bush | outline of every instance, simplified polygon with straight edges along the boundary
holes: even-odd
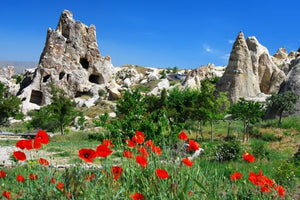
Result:
[[[296,166],[300,166],[300,147],[299,147],[297,152],[295,153],[293,157],[293,161]]]
[[[297,169],[297,165],[296,167],[292,162],[284,162],[286,161],[282,162],[281,163],[275,170],[275,173],[274,177],[276,177],[275,182],[281,185],[287,186],[292,188],[295,184],[297,180],[296,175],[298,172],[299,174],[299,169]]]
[[[241,150],[241,145],[239,141],[235,140],[231,141],[222,142],[216,146],[215,154],[215,158],[216,160],[221,162],[224,161],[235,160],[238,156]]]
[[[264,141],[260,140],[252,140],[250,145],[252,150],[252,152],[255,157],[260,159],[265,158],[270,158],[268,157],[269,155],[269,151],[266,146]]]

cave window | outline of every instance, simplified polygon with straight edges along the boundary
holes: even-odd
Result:
[[[90,92],[86,91],[80,92],[81,91],[77,91],[75,95],[75,99],[76,98],[84,96],[88,96],[92,97],[93,96]]]
[[[67,74],[67,80],[68,82],[70,78],[70,74]]]
[[[65,73],[63,72],[62,71],[59,75],[59,80],[60,80],[64,77]]]
[[[88,69],[89,67],[89,63],[87,59],[85,58],[80,58],[80,64],[81,64],[83,68]]]
[[[42,100],[43,94],[41,91],[36,90],[32,90],[30,100],[30,102],[35,104],[40,105],[42,104]]]
[[[91,83],[100,84],[104,83],[103,77],[100,75],[96,74],[92,74],[91,76],[90,74],[89,80]]]
[[[50,75],[47,75],[43,77],[43,82],[47,82],[47,81],[50,77]]]

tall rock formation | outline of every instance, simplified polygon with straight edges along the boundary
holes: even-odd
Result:
[[[288,74],[285,80],[281,85],[279,93],[283,93],[287,91],[291,91],[295,93],[300,96],[300,57],[297,58],[291,62],[291,70]],[[298,102],[296,103],[295,110],[291,113],[294,114],[299,115],[300,113],[300,100],[298,100]]]
[[[241,31],[237,37],[232,49],[230,56],[228,65],[221,79],[218,83],[217,87],[219,91],[227,91],[229,99],[233,102],[237,102],[240,97],[247,97],[256,96],[260,91],[259,85],[255,74],[258,71],[255,69],[253,69],[252,64],[251,55],[245,40],[244,35]]]
[[[274,63],[266,47],[262,46],[257,40],[254,36],[250,37],[245,41],[244,34],[240,32],[233,46],[232,51],[230,55],[229,62],[224,74],[218,84],[217,87],[219,91],[228,91],[228,96],[231,102],[237,102],[239,98],[243,97],[246,98],[253,98],[262,93],[266,94],[270,94],[278,92],[280,85],[285,78],[284,72],[277,67]]]
[[[39,64],[36,70],[31,84],[19,92],[22,100],[22,111],[25,112],[29,110],[36,109],[42,105],[49,104],[51,99],[51,84],[62,89],[71,97],[75,97],[80,98],[81,95],[85,95],[87,94],[92,97],[87,103],[91,105],[98,99],[98,91],[101,89],[107,89],[112,81],[113,67],[111,63],[110,57],[102,57],[98,48],[96,37],[96,29],[94,25],[88,26],[80,22],[73,19],[73,15],[69,10],[64,10],[61,15],[56,30],[48,29],[45,46],[40,58]]]

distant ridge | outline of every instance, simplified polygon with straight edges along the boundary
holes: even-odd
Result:
[[[13,66],[15,67],[15,71],[17,74],[22,73],[25,69],[32,68],[36,68],[38,64],[38,62],[30,61],[0,61],[0,68],[1,68],[9,66]]]

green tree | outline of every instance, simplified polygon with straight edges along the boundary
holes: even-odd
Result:
[[[174,67],[173,68],[172,72],[175,73],[179,72],[178,71],[178,67],[176,66]]]
[[[33,127],[38,128],[42,128],[47,130],[51,130],[51,131],[59,129],[62,136],[64,133],[64,128],[69,125],[74,121],[75,117],[79,115],[79,114],[75,109],[75,102],[72,101],[66,94],[62,89],[56,88],[53,86],[51,86],[52,97],[51,98],[52,103],[48,105],[43,107],[39,110],[38,111],[34,111],[31,113],[32,117],[31,123]]]
[[[4,84],[0,82],[0,122],[0,126],[7,125],[9,125],[9,120],[7,120],[11,117],[18,119],[23,119],[23,115],[20,110],[20,108],[21,100],[15,96],[12,96],[8,94],[8,90],[4,85]]]
[[[249,125],[253,125],[261,120],[265,113],[265,111],[263,107],[260,103],[252,101],[248,101],[243,98],[240,98],[238,102],[231,105],[229,109],[229,113],[231,114],[233,119],[239,119],[243,121],[244,127],[243,141],[247,140],[248,142],[249,138]]]
[[[299,98],[299,96],[291,91],[285,91],[287,92],[277,94],[273,94],[271,97],[267,98],[267,106],[268,110],[272,111],[278,111],[276,112],[280,115],[279,116],[278,126],[282,127],[281,126],[282,115],[284,111],[291,111],[294,109],[295,105]]]

